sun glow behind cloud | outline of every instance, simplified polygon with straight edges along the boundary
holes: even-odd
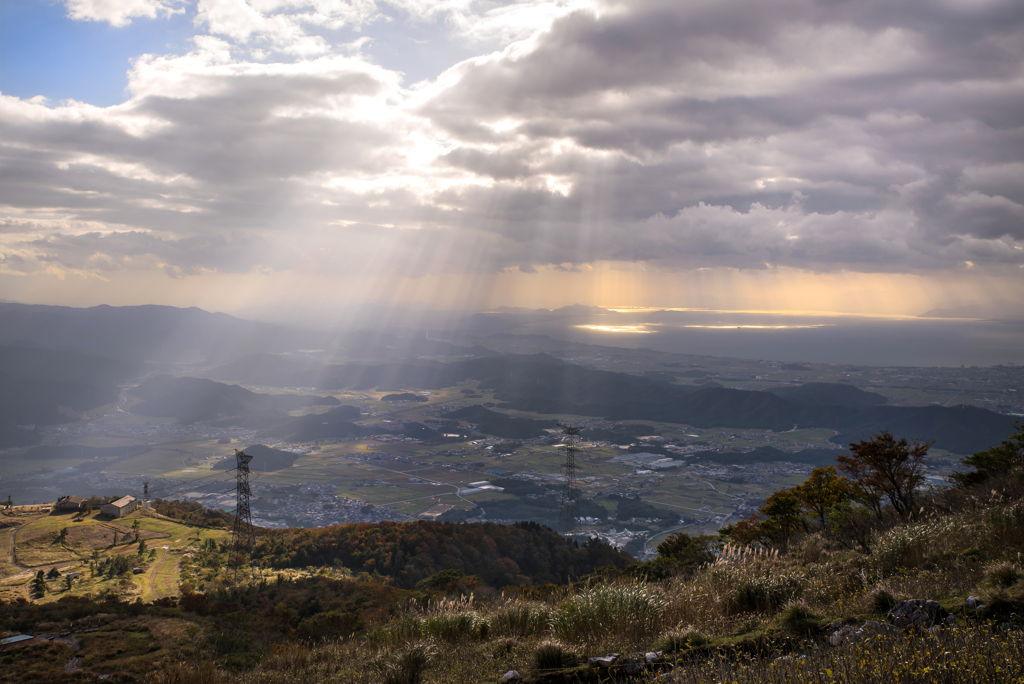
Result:
[[[816,324],[794,325],[752,325],[748,324],[740,325],[708,325],[688,324],[680,327],[691,328],[731,330],[747,329],[768,330],[801,329],[810,329],[826,327],[834,327],[834,324]]]
[[[857,313],[836,311],[818,310],[755,309],[720,309],[664,307],[620,306],[603,306],[601,307],[616,313],[648,313],[661,311],[678,312],[692,312],[730,314],[767,314],[775,316],[797,316],[801,317],[816,316],[839,317],[878,318],[897,320],[913,318],[917,320],[921,316],[896,313],[875,313],[869,312]]]
[[[965,17],[927,4],[859,17],[807,0],[771,7],[752,0],[678,4],[524,0],[499,6],[468,2],[272,0],[236,6],[226,0],[109,2],[78,0],[67,3],[71,17],[125,27],[184,10],[198,20],[194,48],[182,55],[141,55],[131,67],[128,100],[114,107],[0,96],[0,161],[10,170],[0,194],[0,282],[7,297],[54,303],[198,303],[214,310],[301,299],[323,308],[364,300],[473,308],[509,304],[553,308],[570,303],[624,302],[639,307],[798,315],[821,313],[900,317],[955,303],[1024,300],[1024,186],[1018,157],[1024,122],[1014,104],[1024,90],[1017,77],[1024,58],[1009,48],[1024,20],[996,1]],[[367,47],[384,36],[399,43],[403,23],[426,25],[479,54],[415,85],[374,61]],[[986,58],[959,65],[948,56],[950,43],[965,55],[984,43]]]

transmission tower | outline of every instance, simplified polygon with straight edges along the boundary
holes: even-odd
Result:
[[[558,424],[562,429],[563,448],[565,453],[564,474],[564,481],[560,499],[561,508],[560,521],[563,533],[571,533],[576,529],[579,512],[579,491],[577,483],[576,464],[576,456],[580,441],[581,427]]]
[[[255,543],[255,537],[251,517],[250,501],[251,491],[249,483],[250,463],[253,457],[236,449],[236,502],[235,519],[232,535],[232,544],[231,561],[236,579],[240,569],[240,565],[246,561]]]
[[[143,482],[144,487],[144,491],[143,510],[150,510],[149,487],[149,481],[147,480]]]

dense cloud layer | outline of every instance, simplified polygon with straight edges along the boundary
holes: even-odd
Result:
[[[115,107],[0,98],[0,269],[7,271],[161,269],[174,276],[205,271],[387,269],[409,273],[468,272],[601,262],[641,262],[668,269],[788,267],[815,271],[922,272],[968,267],[1018,271],[1024,260],[1024,4],[1011,0],[720,0],[578,4],[527,2],[477,11],[472,3],[198,0],[196,49],[182,57],[143,56],[132,67],[129,100]],[[506,39],[507,48],[455,65],[433,82],[403,84],[401,74],[370,63],[362,43],[332,44],[330,30],[345,26],[367,29],[398,11],[405,21],[442,21],[469,44]],[[183,3],[138,1],[128,4],[72,0],[69,15],[114,24],[182,9]]]

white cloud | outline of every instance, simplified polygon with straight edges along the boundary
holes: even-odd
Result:
[[[442,22],[453,35],[471,43],[494,47],[525,39],[550,26],[552,21],[573,11],[593,6],[593,0],[522,0],[506,3],[459,0],[426,1],[422,0],[198,0],[196,22],[206,27],[211,34],[245,45],[260,41],[281,52],[304,55],[323,54],[331,50],[330,42],[317,32],[345,28],[365,29],[376,22],[394,21],[393,14],[414,22]]]
[[[368,1],[200,0],[195,9],[203,34],[188,55],[142,55],[130,73],[130,100],[116,108],[0,97],[0,204],[9,205],[0,245],[11,256],[0,270],[168,268],[181,272],[259,268],[416,274],[582,266],[589,263],[644,264],[667,270],[705,267],[920,273],[963,267],[1000,269],[1024,264],[1024,113],[1024,57],[1017,47],[1024,32],[1024,10],[1014,3],[944,5],[918,0],[857,4],[795,0],[639,1],[625,3]],[[326,30],[390,21],[442,22],[470,44],[498,43],[501,48],[455,65],[435,80],[406,90],[398,73],[371,63],[359,46],[331,44]]]
[[[155,18],[183,12],[184,0],[65,0],[69,18],[77,20],[106,22],[113,26],[118,27],[130,24],[133,18]]]
[[[599,4],[594,0],[522,0],[504,3],[469,0],[382,0],[382,4],[400,9],[421,20],[443,19],[457,34],[475,43],[507,45],[512,42],[526,39],[547,28],[558,18],[582,9],[595,9]]]

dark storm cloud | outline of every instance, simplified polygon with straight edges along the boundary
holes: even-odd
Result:
[[[507,198],[504,222],[492,223],[511,237],[531,204],[537,221],[570,223],[599,206],[597,213],[573,227],[594,250],[582,257],[658,261],[690,268],[698,257],[713,264],[750,268],[767,263],[819,269],[889,270],[942,268],[969,259],[1021,264],[1021,253],[1010,242],[1024,240],[1024,195],[1019,178],[1024,148],[1024,5],[1007,2],[793,2],[626,3],[563,18],[528,51],[460,65],[459,78],[420,109],[470,148],[498,148],[506,161],[518,145],[530,150],[534,174],[555,173],[573,185],[566,198]],[[572,141],[575,150],[546,159],[535,150],[545,141],[552,145]],[[493,198],[466,195],[461,199],[468,211],[485,206],[493,212]],[[487,164],[465,151],[466,168],[485,174]],[[572,256],[548,240],[555,264]]]

